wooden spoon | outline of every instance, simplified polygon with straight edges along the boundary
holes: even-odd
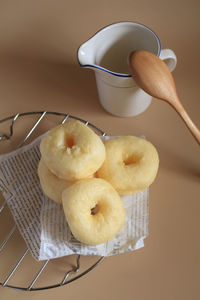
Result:
[[[176,89],[175,83],[171,73],[165,63],[155,55],[149,52],[142,50],[138,50],[131,53],[129,59],[129,64],[132,76],[138,86],[151,96],[168,102],[177,112],[181,117],[199,144],[200,144],[200,131],[192,121],[181,103],[177,94]]]

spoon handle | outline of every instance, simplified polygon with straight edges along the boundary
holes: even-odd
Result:
[[[200,144],[200,132],[196,125],[195,125],[191,119],[183,106],[180,101],[178,97],[177,95],[176,102],[171,103],[169,102],[171,105],[177,112],[183,120],[190,131],[198,143]]]

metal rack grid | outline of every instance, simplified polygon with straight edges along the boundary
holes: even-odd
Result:
[[[0,287],[4,287],[27,291],[35,291],[48,289],[57,287],[65,285],[70,283],[78,279],[86,274],[96,267],[104,258],[103,256],[99,258],[93,263],[83,271],[79,274],[80,268],[80,255],[76,255],[76,264],[70,269],[66,271],[64,275],[59,282],[54,284],[45,286],[35,287],[34,286],[39,280],[39,278],[43,271],[48,268],[49,259],[43,262],[42,266],[38,268],[38,270],[28,285],[25,287],[14,285],[9,284],[9,281],[22,262],[29,252],[29,248],[25,248],[22,254],[19,258],[16,258],[16,262],[14,266],[10,270],[7,275],[2,282],[0,280]],[[42,111],[33,112],[19,113],[15,115],[0,120],[0,124],[10,120],[9,133],[0,134],[0,143],[6,140],[10,140],[14,135],[14,125],[19,118],[23,121],[25,116],[29,117],[30,119],[38,115],[39,117],[31,128],[22,140],[17,145],[16,149],[22,147],[36,129],[42,120],[45,120],[48,116],[53,115],[57,117],[62,117],[62,121],[58,122],[63,124],[69,119],[75,119],[80,121],[94,129],[99,135],[105,136],[106,134],[94,125],[84,120],[74,116],[67,114],[56,112]],[[13,237],[14,233],[18,230],[16,225],[14,225],[3,240],[4,241],[0,241],[0,253],[8,245],[8,241]],[[7,204],[5,200],[0,207],[0,215],[7,206]],[[71,278],[69,277],[76,274],[78,274]]]

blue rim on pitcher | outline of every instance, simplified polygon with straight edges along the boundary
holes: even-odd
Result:
[[[157,41],[158,45],[158,51],[157,55],[159,58],[161,51],[161,43],[159,38],[155,32],[152,29],[145,25],[141,23],[130,21],[122,21],[118,22],[115,22],[107,25],[101,28],[87,40],[78,47],[77,52],[77,60],[80,66],[82,67],[91,68],[103,71],[109,74],[120,77],[131,77],[131,74],[128,74],[111,71],[103,67],[93,64],[82,64],[79,59],[78,55],[80,47],[84,44],[86,43],[94,37],[100,32],[113,25],[123,23],[131,23],[143,26],[144,27],[150,31],[155,37]]]

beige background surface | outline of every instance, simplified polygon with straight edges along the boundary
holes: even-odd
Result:
[[[99,106],[93,71],[80,69],[76,60],[76,51],[79,45],[100,28],[113,22],[125,20],[137,21],[151,27],[160,37],[163,49],[167,47],[174,50],[178,59],[177,67],[173,74],[176,82],[178,93],[185,107],[196,124],[200,126],[199,118],[200,112],[199,89],[200,67],[200,21],[199,16],[200,4],[198,0],[173,0],[165,1],[155,0],[149,1],[139,0],[108,0],[94,1],[60,0],[20,1],[0,0],[0,119],[19,112],[41,110],[58,111],[75,115],[92,122],[111,135],[138,135],[143,134],[157,147],[160,157],[160,169],[156,180],[150,189],[150,213],[149,236],[145,242],[145,247],[140,250],[106,259],[94,270],[80,279],[64,287],[51,290],[31,293],[0,288],[0,299],[89,299],[129,299],[148,300],[167,299],[178,300],[189,299],[196,300],[200,298],[199,278],[200,274],[200,242],[199,238],[200,218],[200,192],[199,177],[200,173],[199,154],[199,147],[176,113],[166,104],[154,99],[149,109],[139,116],[132,118],[120,118],[109,115]],[[12,251],[3,253],[5,260],[0,257],[1,283],[5,278],[7,264],[14,264],[13,255],[19,256],[22,251],[20,238],[16,237],[12,244]],[[52,264],[50,273],[44,274],[42,283],[48,283],[63,272],[64,259]],[[19,272],[17,282],[25,283],[29,273],[34,267],[33,263]],[[1,221],[0,233],[2,240],[10,224],[10,219],[5,215]],[[0,145],[1,153],[10,149],[8,144]]]

